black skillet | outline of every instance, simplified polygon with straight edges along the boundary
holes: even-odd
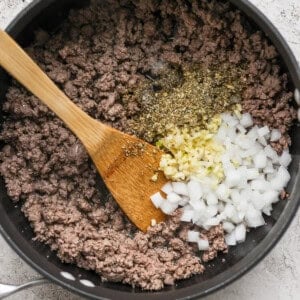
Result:
[[[230,283],[244,274],[260,261],[276,244],[289,225],[299,206],[300,192],[300,174],[299,170],[300,154],[300,128],[295,125],[291,132],[292,140],[291,152],[294,157],[289,169],[292,177],[287,189],[290,196],[289,201],[280,201],[275,206],[271,217],[267,218],[267,224],[249,233],[245,242],[230,250],[229,254],[225,256],[221,255],[213,261],[214,267],[207,266],[207,270],[203,275],[195,276],[189,279],[178,282],[175,286],[166,288],[157,292],[145,292],[119,283],[101,283],[98,276],[94,273],[76,267],[71,265],[63,264],[49,248],[48,246],[32,240],[34,235],[27,220],[21,212],[19,206],[12,203],[8,198],[2,178],[0,181],[0,232],[16,252],[31,266],[48,279],[83,296],[95,299],[141,300],[178,299],[195,299],[217,290]],[[34,30],[39,27],[54,31],[61,21],[65,19],[70,8],[80,7],[87,4],[87,0],[35,0],[15,18],[13,22],[8,26],[7,31],[20,43],[24,46],[32,40]],[[277,49],[281,56],[281,63],[283,68],[289,75],[293,86],[290,88],[300,90],[300,72],[299,67],[292,53],[283,38],[276,29],[260,11],[246,0],[230,0],[234,6],[238,7],[248,18],[246,22],[250,30],[260,29],[265,32]],[[9,84],[9,78],[4,72],[0,72],[0,101],[4,100],[6,90]],[[80,283],[80,279],[89,279],[96,287],[88,287]],[[69,280],[60,275],[62,271],[72,274],[76,280]],[[224,258],[226,259],[225,263],[220,261]]]

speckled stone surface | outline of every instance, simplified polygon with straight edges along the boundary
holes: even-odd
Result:
[[[209,300],[296,300],[300,299],[300,212],[299,210],[287,232],[277,245],[261,263],[240,279],[224,289],[204,299]],[[249,0],[255,5],[259,7],[269,18],[280,31],[288,42],[299,63],[300,61],[300,0]],[[40,276],[34,271],[15,254],[0,235],[0,282],[18,284],[23,283]],[[34,300],[41,299],[45,300],[68,299],[77,300],[81,298],[53,284],[48,284],[26,290],[8,298],[10,300]],[[0,0],[0,28],[4,28],[20,10],[33,0]]]

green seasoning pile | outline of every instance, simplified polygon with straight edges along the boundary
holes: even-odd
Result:
[[[128,128],[131,133],[151,143],[156,142],[174,127],[197,128],[205,129],[207,122],[217,114],[228,110],[232,110],[233,106],[241,100],[240,96],[244,81],[242,74],[242,69],[232,68],[228,64],[224,64],[211,69],[205,69],[195,65],[181,69],[177,67],[166,67],[164,73],[160,75],[158,79],[148,80],[131,94],[124,98],[125,102],[131,101],[134,98],[139,104],[141,112],[132,119],[128,121]]]

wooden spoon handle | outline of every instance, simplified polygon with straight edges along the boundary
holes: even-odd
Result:
[[[84,112],[71,101],[54,83],[12,38],[5,32],[0,29],[0,65],[9,73],[22,84],[45,104],[59,117],[63,120],[68,127],[73,131],[84,144],[88,150],[98,143],[101,138],[101,132],[99,132],[99,126],[107,127],[93,119]]]

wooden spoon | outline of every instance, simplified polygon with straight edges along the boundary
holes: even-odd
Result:
[[[161,172],[157,172],[160,160],[162,152],[155,147],[133,136],[128,135],[101,123],[92,118],[74,104],[52,81],[6,32],[0,30],[0,65],[52,110],[73,132],[82,142],[97,168],[102,178],[117,202],[128,217],[140,230],[146,231],[153,218],[157,223],[165,220],[164,214],[153,206],[150,196],[158,191],[167,181]],[[157,181],[150,180],[156,172],[159,175]]]

